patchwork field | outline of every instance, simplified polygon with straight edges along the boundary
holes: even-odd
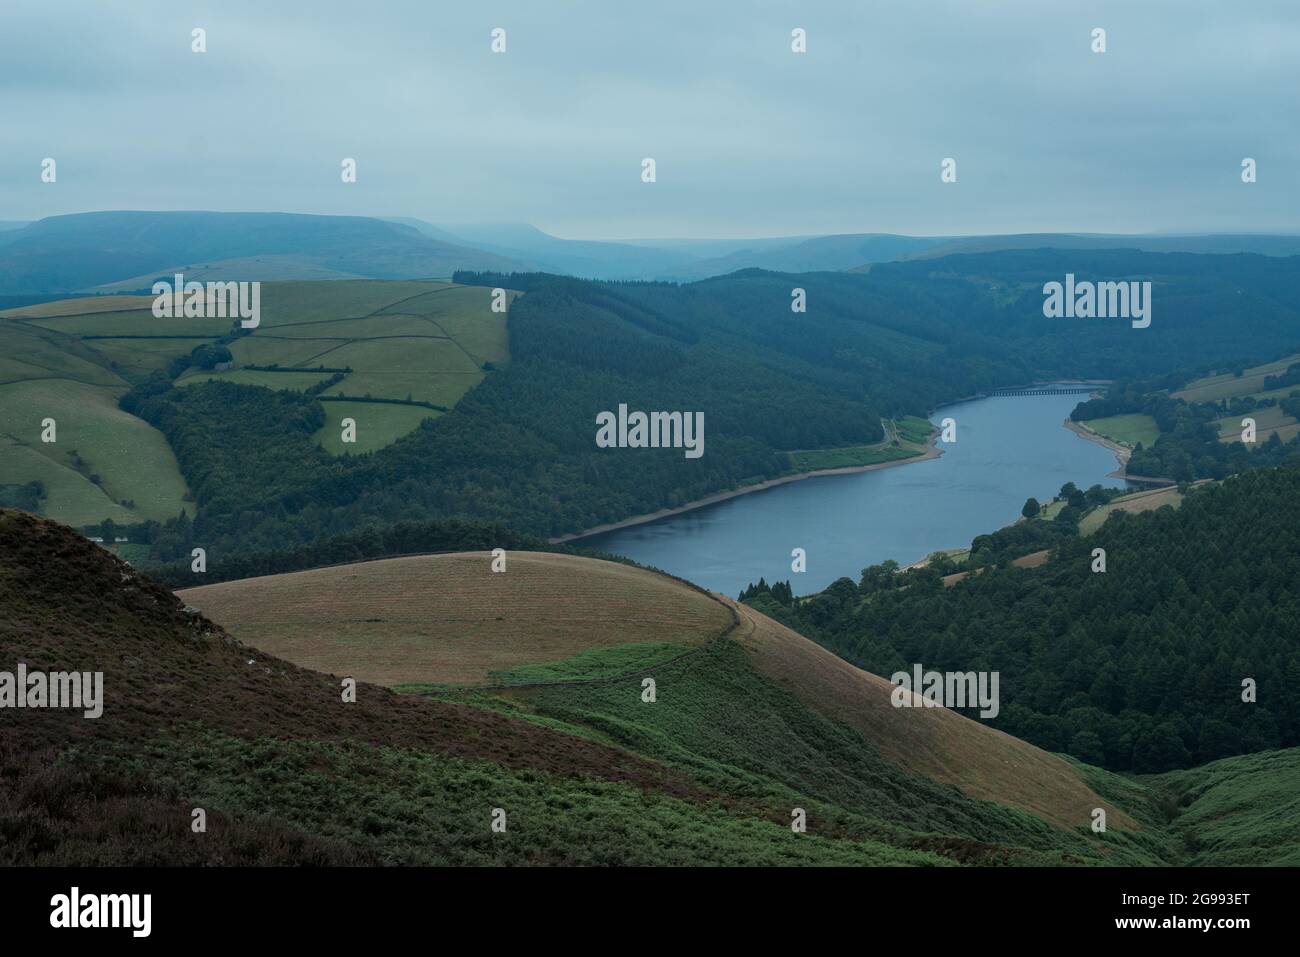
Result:
[[[100,296],[36,304],[0,312],[0,446],[6,451],[0,467],[0,485],[45,484],[44,515],[75,525],[94,524],[108,517],[120,523],[175,517],[184,507],[188,493],[174,457],[159,432],[116,408],[117,399],[137,381],[229,333],[236,319],[158,319],[151,314],[152,296]],[[298,391],[316,386],[336,374],[316,367],[352,370],[324,393],[337,400],[324,403],[329,421],[316,437],[333,454],[369,452],[384,447],[443,413],[420,402],[448,408],[509,357],[505,314],[491,312],[491,290],[436,281],[359,281],[263,283],[260,326],[228,344],[234,367],[222,371],[191,368],[179,375],[178,386],[216,380]],[[39,443],[40,421],[48,416],[57,420],[59,440],[52,448]],[[343,445],[338,421],[346,416],[357,420],[357,444]],[[348,401],[352,397],[392,401]]]
[[[555,554],[511,552],[505,573],[491,572],[489,552],[390,559],[198,587],[177,593],[243,641],[308,668],[386,685],[492,684],[495,675],[523,666],[558,662],[584,652],[617,645],[650,645],[670,658],[677,648],[697,646],[723,632],[733,620],[726,608],[703,593],[673,579],[631,566]]]
[[[1300,360],[1300,353],[1263,365],[1246,369],[1239,377],[1230,372],[1209,376],[1193,381],[1181,390],[1172,394],[1174,398],[1180,398],[1190,402],[1205,402],[1253,394],[1261,390],[1266,376],[1282,374],[1289,365]]]
[[[1269,406],[1255,409],[1239,415],[1227,416],[1216,421],[1221,442],[1242,442],[1242,420],[1248,417],[1254,419],[1256,424],[1256,444],[1267,441],[1271,435],[1276,434],[1280,440],[1285,442],[1300,433],[1300,423],[1277,406]],[[1291,390],[1277,390],[1287,394]]]

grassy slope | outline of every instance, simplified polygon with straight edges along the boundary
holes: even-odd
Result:
[[[943,709],[899,710],[889,704],[889,683],[860,671],[748,608],[711,597],[662,575],[627,566],[554,554],[514,554],[504,575],[491,573],[487,552],[388,560],[188,589],[179,595],[230,626],[236,635],[303,665],[403,685],[446,686],[468,682],[565,682],[561,687],[458,694],[464,700],[515,713],[698,773],[708,768],[710,787],[803,806],[790,781],[770,770],[790,760],[781,730],[772,743],[759,742],[775,712],[787,723],[812,727],[800,748],[822,749],[821,734],[839,742],[829,768],[846,761],[920,788],[930,802],[937,787],[966,809],[1000,801],[995,813],[1025,831],[1016,840],[1035,853],[1106,856],[1070,834],[1087,824],[1092,807],[1107,806],[1118,829],[1133,824],[1130,818],[1089,791],[1077,771],[1058,758]],[[695,708],[726,716],[706,740],[696,724],[679,731],[676,721],[698,721],[678,714],[674,689],[681,676],[691,676]],[[887,832],[862,802],[836,826],[876,837]],[[640,679],[652,667],[662,691],[658,708],[640,709]],[[830,790],[817,814],[824,820],[844,817],[846,792]],[[925,812],[898,798],[900,819],[943,832],[945,817],[924,825]],[[997,826],[988,822],[959,832],[963,841],[995,843]],[[717,636],[738,621],[727,638],[675,663],[663,664]],[[574,682],[628,676],[598,687]],[[1002,852],[986,847],[969,853],[999,856]],[[324,636],[318,626],[323,619],[335,626]]]
[[[1177,810],[1171,827],[1189,864],[1221,866],[1269,864],[1291,866],[1300,865],[1300,748],[1230,757],[1195,769],[1173,772],[1150,780],[1175,798]]]
[[[162,435],[147,423],[118,409],[116,400],[129,386],[107,358],[81,340],[18,319],[0,318],[0,471],[0,485],[42,481],[47,488],[42,513],[72,524],[94,523],[106,518],[121,522],[171,518],[184,509],[188,492],[174,456]],[[77,303],[101,318],[118,314],[101,310],[112,303],[88,298]],[[53,303],[11,311],[20,314],[35,308],[37,317],[52,324]],[[56,442],[41,442],[43,419],[56,420]],[[90,480],[92,474],[101,477],[99,485]],[[83,464],[78,468],[74,450]],[[133,500],[131,508],[120,503]]]
[[[1106,504],[1091,509],[1079,522],[1080,534],[1088,535],[1100,528],[1111,514],[1118,511],[1136,513],[1159,508],[1167,505],[1178,508],[1185,496],[1175,486],[1140,491],[1116,499]]]
[[[0,312],[0,449],[0,485],[43,481],[49,493],[42,514],[80,526],[109,518],[122,523],[173,517],[186,507],[188,492],[171,451],[157,430],[117,409],[116,402],[132,381],[230,330],[231,319],[157,319],[151,314],[152,296],[112,296],[43,303]],[[508,362],[505,316],[490,311],[491,290],[439,282],[271,282],[263,286],[262,323],[256,333],[231,344],[236,364],[352,367],[355,371],[327,393],[425,401],[449,407],[485,377],[484,364]],[[339,401],[325,404],[329,421],[315,437],[331,453],[363,453],[384,447],[441,412],[421,406]],[[257,372],[238,368],[224,372],[189,370],[178,381],[183,384],[219,379],[301,391],[329,374]],[[37,442],[41,420],[49,415],[59,423],[59,444],[52,447]],[[338,421],[347,416],[357,422],[357,443],[344,445]],[[75,448],[89,469],[72,469],[68,453]],[[91,473],[101,476],[102,488],[88,481]]]
[[[798,450],[790,452],[793,472],[803,472],[850,467],[858,467],[911,458],[924,452],[933,427],[927,420],[914,416],[905,416],[897,420],[882,420],[886,430],[886,439],[876,444],[822,449]],[[899,445],[892,444],[895,436]]]
[[[1249,396],[1259,399],[1267,398],[1278,399],[1287,397],[1295,387],[1269,390],[1264,390],[1264,381],[1268,376],[1282,374],[1288,366],[1300,360],[1300,355],[1291,355],[1278,360],[1244,370],[1240,377],[1228,373],[1204,377],[1194,381],[1172,396],[1191,402],[1203,402]],[[1275,407],[1265,407],[1240,415],[1224,417],[1217,421],[1221,442],[1241,441],[1242,419],[1248,416],[1257,420],[1257,442],[1262,443],[1275,433],[1284,443],[1300,433],[1300,422]]]
[[[39,667],[103,668],[109,706],[97,722],[54,709],[0,713],[0,771],[14,786],[0,791],[0,818],[10,839],[0,845],[0,863],[633,864],[762,864],[1149,863],[1174,857],[1160,812],[1172,800],[1163,781],[1134,782],[1078,765],[1066,766],[1143,826],[1136,832],[1113,823],[1106,835],[1053,826],[1026,811],[971,797],[907,770],[875,748],[824,699],[816,709],[800,691],[772,678],[755,649],[789,643],[758,615],[747,638],[707,642],[693,655],[657,669],[657,701],[643,702],[639,677],[495,692],[470,690],[444,699],[405,695],[362,684],[356,704],[341,704],[338,681],[241,646],[205,619],[186,614],[177,599],[65,530],[20,513],[0,510],[0,656]],[[606,672],[638,651],[617,645],[588,650],[560,669],[567,677]],[[1287,834],[1262,818],[1271,797],[1265,788],[1233,824],[1238,839]],[[195,805],[209,813],[209,834],[195,839],[187,825]],[[807,810],[808,834],[794,834],[787,824],[793,807]],[[507,833],[490,831],[492,808],[507,811]],[[1229,785],[1227,761],[1212,784]]]
[[[716,636],[733,623],[731,613],[703,593],[674,579],[631,566],[559,554],[515,552],[508,555],[505,573],[492,573],[489,552],[388,559],[199,587],[182,591],[179,596],[228,628],[238,638],[303,666],[383,684],[483,683],[495,672],[562,660],[592,648],[656,642],[693,647]]]
[[[1279,374],[1285,371],[1288,365],[1300,360],[1300,355],[1292,355],[1266,364],[1246,369],[1240,377],[1227,373],[1204,377],[1190,383],[1181,390],[1172,394],[1174,398],[1181,398],[1189,402],[1203,402],[1232,397],[1253,394],[1261,390],[1266,376]]]

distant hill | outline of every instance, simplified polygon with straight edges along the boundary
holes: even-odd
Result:
[[[442,224],[436,227],[418,220],[404,220],[431,237],[448,237],[453,241],[483,249],[515,260],[532,262],[538,270],[587,278],[611,280],[664,278],[687,274],[697,258],[691,253],[627,243],[560,239],[528,224]]]
[[[837,271],[854,268],[866,263],[884,262],[907,258],[925,252],[946,240],[936,237],[915,237],[885,234],[850,234],[815,237],[790,241],[780,245],[743,249],[715,258],[704,259],[682,274],[684,278],[699,279],[749,268],[786,272]]]
[[[0,286],[8,294],[90,290],[106,286],[121,290],[146,287],[154,278],[184,272],[197,279],[220,278],[247,280],[343,278],[436,278],[464,268],[521,269],[523,264],[491,252],[460,246],[424,235],[409,226],[366,217],[322,216],[277,213],[155,212],[98,212],[49,217],[0,236]]]
[[[1040,233],[961,237],[929,237],[924,246],[908,251],[907,255],[888,257],[894,259],[930,259],[959,254],[1017,250],[1051,249],[1064,250],[1115,250],[1128,249],[1154,253],[1193,253],[1223,255],[1239,253],[1252,253],[1269,256],[1300,256],[1300,236],[1278,235],[1193,235],[1185,236]],[[873,262],[886,261],[883,257],[858,265],[854,271],[869,271]]]

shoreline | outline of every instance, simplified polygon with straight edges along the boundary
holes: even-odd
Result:
[[[1119,463],[1120,467],[1106,476],[1134,483],[1162,487],[1176,486],[1176,481],[1163,477],[1131,475],[1126,469],[1133,450],[1101,435],[1083,425],[1067,419],[1064,423],[1065,427],[1084,439],[1101,445],[1114,453]]]
[[[924,451],[912,457],[862,466],[850,466],[797,473],[766,480],[751,485],[712,494],[676,507],[663,509],[548,539],[548,544],[563,544],[681,514],[738,497],[797,481],[824,476],[860,473],[936,459],[944,453],[936,447],[940,432],[936,427],[926,442]],[[1036,382],[1021,388],[1031,388],[1035,386],[1066,385],[1076,386],[1108,384],[1109,380],[1055,380],[1047,382]],[[976,394],[947,402],[927,412],[927,418],[942,408],[990,397],[986,394]],[[1113,448],[1118,458],[1123,446]],[[1080,432],[1081,437],[1090,439],[1094,437]],[[1126,463],[1125,458],[1120,460],[1121,470]],[[1112,477],[1123,477],[1112,472]],[[1070,427],[1068,418],[1065,424]]]
[[[1103,436],[1084,425],[1075,422],[1067,418],[1063,423],[1064,427],[1084,439],[1103,446],[1114,453],[1118,463],[1121,467],[1120,471],[1125,470],[1132,453],[1132,449]],[[1124,477],[1117,473],[1112,473],[1111,477]]]
[[[910,457],[860,466],[849,466],[790,474],[762,481],[751,485],[712,494],[676,507],[668,508],[591,528],[578,532],[550,538],[548,544],[562,544],[604,533],[647,523],[692,511],[745,495],[765,490],[794,482],[817,477],[859,473],[906,465],[938,458],[943,454],[943,450],[937,448],[939,432],[937,428],[927,440],[924,451]]]

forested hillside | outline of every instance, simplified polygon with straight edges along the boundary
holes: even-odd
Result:
[[[667,507],[793,470],[790,450],[869,444],[883,439],[880,417],[923,413],[942,402],[1000,386],[1061,377],[1099,377],[1206,362],[1225,346],[1225,329],[1249,315],[1253,336],[1233,345],[1273,355],[1295,334],[1296,307],[1281,305],[1280,287],[1300,272],[1299,260],[1042,250],[883,266],[869,274],[785,275],[752,271],[684,286],[660,283],[594,283],[542,275],[457,274],[461,282],[520,289],[508,316],[510,363],[466,395],[452,411],[373,455],[333,457],[312,437],[329,424],[328,407],[301,395],[218,382],[177,389],[160,373],[123,398],[123,407],[162,429],[197,503],[196,513],[169,528],[143,530],[155,560],[177,560],[199,543],[217,555],[283,549],[372,526],[453,518],[502,523],[518,532],[541,536],[567,533]],[[1041,315],[1041,283],[1068,270],[1102,276],[1159,275],[1162,292],[1150,330],[1110,320],[1050,321]],[[594,417],[623,403],[631,409],[704,413],[704,456],[688,460],[679,449],[599,449]],[[806,293],[807,313],[791,312],[792,290]],[[1244,282],[1255,292],[1236,295]]]
[[[1300,469],[1259,469],[1191,492],[1177,510],[1167,507],[1133,516],[1118,511],[1090,537],[1064,539],[1047,563],[1037,568],[993,567],[946,588],[937,569],[902,576],[867,568],[859,584],[843,578],[818,596],[790,603],[787,593],[763,595],[755,604],[869,671],[886,675],[920,664],[939,671],[1000,671],[1002,707],[994,725],[1050,751],[1065,751],[1086,762],[1121,771],[1163,772],[1238,754],[1300,744],[1300,573]],[[1092,571],[1095,548],[1105,549],[1106,572]],[[1255,701],[1242,701],[1247,679],[1255,684]]]

